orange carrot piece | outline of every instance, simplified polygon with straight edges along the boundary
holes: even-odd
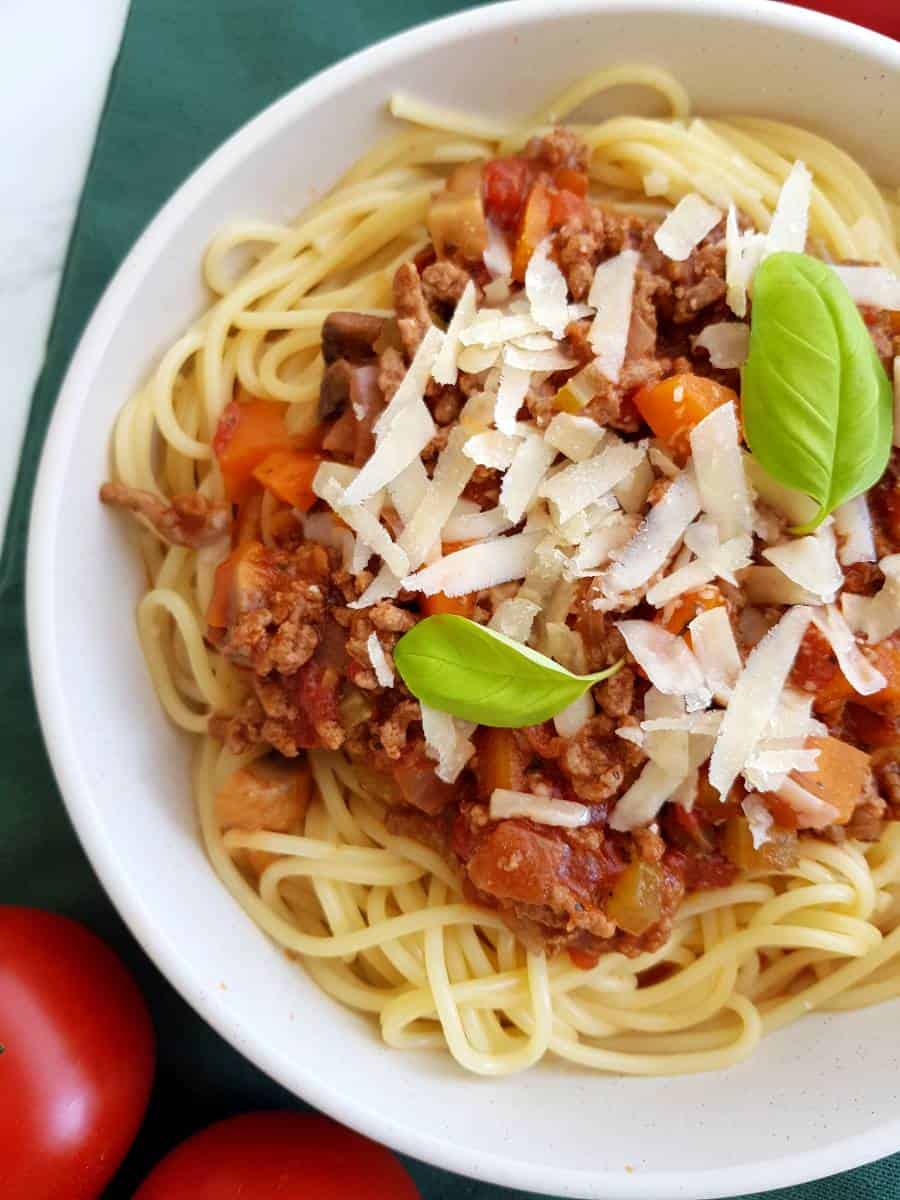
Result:
[[[690,453],[690,433],[697,424],[718,407],[730,401],[737,403],[738,397],[733,390],[710,379],[690,374],[680,374],[642,388],[634,398],[634,403],[648,425],[683,465]]]
[[[311,487],[323,455],[311,450],[279,449],[271,452],[253,469],[253,477],[280,500],[305,513],[317,499]]]

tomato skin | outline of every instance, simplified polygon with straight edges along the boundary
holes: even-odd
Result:
[[[0,1167],[3,1200],[97,1200],[122,1161],[143,1119],[154,1072],[155,1042],[150,1016],[135,983],[112,951],[84,927],[60,915],[14,906],[0,906],[0,1042],[6,1048],[0,1057]]]
[[[511,231],[517,226],[520,213],[532,181],[532,171],[528,163],[523,158],[504,158],[491,160],[483,166],[483,189],[485,213],[502,228]]]
[[[218,1122],[180,1144],[163,1159],[139,1187],[132,1200],[352,1200],[420,1200],[418,1191],[399,1161],[386,1149],[322,1116],[292,1112],[253,1112]]]

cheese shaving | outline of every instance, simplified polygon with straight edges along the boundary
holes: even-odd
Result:
[[[797,584],[776,567],[753,564],[740,572],[737,577],[746,598],[752,605],[815,605],[821,602],[818,596]]]
[[[408,402],[397,414],[381,436],[373,452],[344,493],[345,504],[361,504],[392,481],[413,462],[419,459],[422,451],[435,434],[437,428],[423,399]]]
[[[517,524],[529,506],[556,455],[556,449],[547,443],[541,433],[531,433],[519,442],[513,459],[503,479],[499,498],[501,506],[513,524]]]
[[[438,763],[436,770],[437,777],[447,783],[454,783],[474,753],[475,748],[469,737],[475,727],[473,723],[464,721],[420,703],[423,731],[428,755]]]
[[[651,442],[648,451],[648,458],[651,466],[663,476],[674,479],[680,472],[680,468],[659,445]]]
[[[408,524],[424,498],[429,485],[429,479],[423,463],[419,457],[413,461],[387,485],[388,493],[395,508],[403,523]]]
[[[544,434],[546,442],[573,462],[581,462],[591,457],[602,441],[606,431],[595,421],[590,418],[562,412],[554,416]]]
[[[887,687],[887,680],[862,653],[850,628],[839,610],[832,604],[823,609],[815,610],[813,614],[813,622],[830,644],[842,672],[855,691],[861,695],[872,695]]]
[[[379,555],[394,575],[400,576],[405,575],[409,567],[409,561],[406,554],[391,538],[376,516],[362,505],[348,505],[344,499],[344,491],[334,478],[327,478],[321,489],[321,493],[316,490],[316,481],[319,477],[318,471],[313,488],[334,510],[348,526],[356,532],[375,554]]]
[[[673,261],[685,261],[722,218],[722,213],[696,193],[690,193],[682,198],[661,224],[654,235],[654,241],[661,252]]]
[[[480,512],[450,517],[442,529],[441,537],[444,542],[466,542],[477,541],[504,533],[512,527],[512,523],[500,506]]]
[[[750,793],[743,798],[741,805],[742,810],[747,820],[751,835],[754,849],[758,849],[770,840],[770,832],[774,822],[772,815],[760,797],[754,793]]]
[[[573,738],[579,731],[594,715],[595,707],[590,688],[579,697],[562,710],[553,718],[556,731],[560,737]]]
[[[483,261],[486,268],[494,280],[508,280],[511,275],[512,267],[511,257],[505,235],[489,218],[486,222],[487,234],[487,245],[483,253]]]
[[[516,641],[524,643],[530,638],[535,617],[541,610],[540,604],[526,598],[517,596],[503,600],[498,606],[489,622],[490,628]]]
[[[700,613],[689,623],[691,646],[709,688],[718,703],[726,704],[742,669],[742,663],[728,611],[724,604]]]
[[[684,470],[671,484],[662,499],[653,507],[633,538],[617,555],[617,560],[604,575],[604,588],[607,594],[631,591],[647,583],[677,547],[685,531],[700,511],[700,499],[692,472]]]
[[[861,494],[837,508],[833,514],[835,529],[838,539],[838,559],[845,566],[860,562],[875,562],[877,557],[871,517],[865,495]]]
[[[393,599],[398,593],[401,586],[401,580],[384,564],[378,573],[357,600],[349,603],[348,607],[352,609],[360,609],[368,607],[386,599]]]
[[[458,374],[457,359],[460,343],[460,333],[472,322],[476,313],[476,289],[474,283],[469,279],[457,304],[432,368],[432,377],[441,385],[452,385],[456,383]]]
[[[779,797],[787,801],[796,814],[798,826],[805,829],[822,829],[834,824],[839,814],[834,806],[811,793],[794,779],[786,778],[776,791]]]
[[[643,457],[636,466],[614,489],[615,498],[626,513],[636,514],[642,511],[646,503],[649,492],[653,485],[655,478],[652,468],[648,459]]]
[[[527,394],[530,383],[530,372],[513,365],[505,358],[501,370],[495,407],[494,418],[497,429],[507,434],[514,434],[517,414]]]
[[[384,436],[401,413],[411,404],[422,401],[427,383],[437,355],[443,342],[444,335],[432,324],[426,331],[406,373],[390,402],[373,427],[377,439]]]
[[[718,407],[696,425],[689,435],[696,480],[702,506],[718,527],[720,537],[725,541],[742,533],[749,534],[753,527],[753,512],[749,488],[745,476],[740,441],[740,433],[734,404],[730,402]]]
[[[782,251],[802,253],[806,245],[812,184],[812,177],[804,162],[797,160],[793,165],[781,189],[766,238],[766,255]]]
[[[510,536],[494,538],[452,553],[420,571],[403,579],[403,587],[409,591],[420,591],[429,596],[441,591],[451,597],[485,589],[525,577],[537,546],[542,537],[541,533],[521,533]]]
[[[625,832],[649,824],[656,816],[666,801],[671,797],[682,781],[680,777],[669,773],[651,761],[646,764],[638,778],[617,802],[609,821],[610,828],[619,832]]]
[[[597,310],[589,332],[589,340],[595,356],[594,364],[610,382],[617,383],[625,358],[632,313],[635,278],[640,256],[636,250],[627,249],[598,266],[595,272],[588,299],[590,305]]]
[[[701,348],[707,350],[712,365],[721,369],[733,369],[742,367],[748,355],[750,326],[741,322],[721,322],[707,325],[694,341],[694,348]]]
[[[891,310],[900,310],[900,279],[892,272],[884,267],[872,266],[844,266],[829,264],[844,284],[856,304]]]
[[[844,617],[854,632],[862,633],[870,644],[875,644],[884,640],[900,629],[900,555],[893,555],[883,558],[879,565],[885,576],[885,583],[875,596],[870,597],[844,593],[841,598]]]
[[[494,366],[500,360],[500,348],[496,346],[488,346],[474,345],[461,348],[457,355],[457,363],[458,369],[470,374],[478,374]]]
[[[494,430],[477,434],[469,438],[463,447],[463,453],[477,465],[500,470],[506,470],[512,462],[517,450],[522,443],[519,434]]]
[[[600,453],[585,461],[568,466],[551,477],[539,488],[539,493],[552,502],[556,508],[558,521],[564,522],[608,493],[638,465],[645,452],[642,447],[609,438],[602,447]]]
[[[621,513],[613,513],[598,527],[592,530],[579,544],[566,569],[572,576],[591,571],[608,563],[612,554],[623,547],[633,536],[639,520],[634,516]]]
[[[566,280],[557,264],[550,256],[553,240],[548,237],[539,243],[528,262],[524,281],[525,291],[530,304],[531,316],[538,324],[547,329],[558,339],[563,338],[568,320],[568,288]]]
[[[777,709],[780,697],[812,615],[810,608],[800,606],[789,610],[752,651],[736,682],[714,747],[709,769],[709,781],[722,797],[726,796]]]
[[[631,619],[617,622],[617,626],[632,656],[657,690],[667,695],[684,696],[688,712],[706,707],[712,698],[698,661],[683,639],[651,621]]]
[[[815,534],[792,539],[777,546],[764,549],[763,555],[791,580],[806,591],[818,597],[821,603],[831,603],[843,584],[843,575],[836,554],[836,541],[833,526],[830,522],[819,527]]]
[[[381,687],[390,688],[394,683],[394,673],[378,637],[377,633],[373,632],[367,640],[367,651],[378,683]]]
[[[497,788],[491,794],[489,810],[490,819],[496,821],[513,818],[525,818],[541,824],[567,828],[577,828],[590,824],[591,810],[580,803],[537,794]]]
[[[640,724],[644,735],[644,748],[649,758],[669,774],[684,777],[688,770],[688,756],[689,734],[686,728],[669,728],[670,722],[665,718],[673,718],[675,723],[686,720],[684,699],[680,696],[663,694],[655,687],[651,687],[644,697],[645,720]]]

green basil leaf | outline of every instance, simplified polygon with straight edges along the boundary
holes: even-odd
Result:
[[[428,706],[466,720],[488,726],[514,728],[541,723],[558,714],[594,684],[617,672],[621,662],[603,671],[582,677],[573,674],[543,654],[463,617],[443,613],[423,619],[399,640],[394,650],[394,661],[398,672],[413,695]]]
[[[749,355],[743,371],[742,404],[745,435],[753,455],[776,481],[806,493],[820,506],[814,518],[797,533],[805,533],[817,527],[832,510],[872,486],[885,471],[892,441],[892,390],[865,323],[842,281],[824,262],[802,254],[783,252],[771,255],[757,270],[754,285]]]

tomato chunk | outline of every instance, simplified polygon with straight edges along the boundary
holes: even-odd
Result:
[[[521,283],[524,279],[528,263],[538,245],[548,234],[550,227],[550,216],[551,198],[549,190],[540,180],[532,187],[523,213],[513,254],[512,268],[513,278]]]
[[[235,400],[226,407],[220,419],[212,442],[222,473],[227,499],[236,502],[244,500],[256,488],[253,471],[267,456],[279,449],[286,450],[291,447],[291,440],[285,424],[285,405],[267,400],[251,399],[247,401]]]
[[[634,396],[634,402],[644,420],[682,465],[690,455],[690,433],[707,415],[723,404],[730,402],[738,403],[738,397],[733,390],[708,378],[686,373],[673,376],[658,383],[645,386]]]
[[[502,158],[489,161],[483,167],[483,195],[486,215],[502,228],[510,232],[516,228],[531,182],[531,170],[528,163],[520,158]]]
[[[312,450],[288,450],[280,449],[272,452],[257,465],[253,472],[254,478],[281,500],[293,508],[306,512],[317,499],[311,486],[323,456]]]

